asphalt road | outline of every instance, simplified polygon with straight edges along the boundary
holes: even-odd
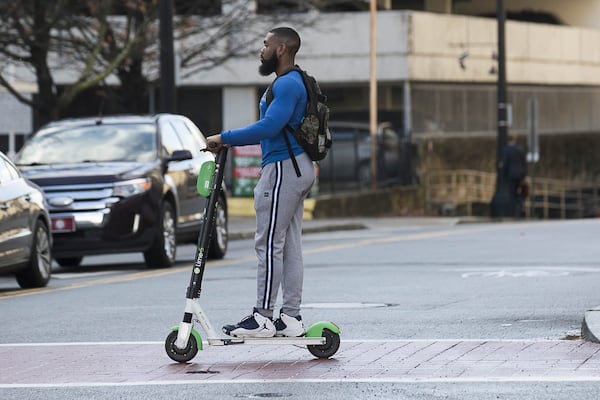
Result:
[[[600,346],[577,339],[584,311],[599,304],[600,250],[597,245],[600,223],[596,220],[452,225],[449,220],[362,219],[366,229],[314,233],[303,236],[306,266],[303,317],[307,323],[328,319],[341,326],[342,347],[333,360],[314,360],[305,349],[272,346],[208,347],[190,363],[179,367],[167,358],[161,346],[170,328],[181,320],[194,247],[180,246],[177,267],[167,270],[146,270],[140,255],[87,257],[79,270],[57,269],[48,289],[20,291],[11,277],[0,277],[0,399],[113,399],[228,398],[439,399],[596,399],[600,383]],[[249,313],[253,304],[255,268],[252,240],[232,240],[227,258],[207,265],[201,303],[215,327],[234,322]]]

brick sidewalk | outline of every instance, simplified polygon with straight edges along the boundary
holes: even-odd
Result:
[[[189,364],[179,364],[171,361],[166,354],[162,343],[97,343],[0,345],[0,387],[51,386],[200,383],[207,381],[263,381],[278,380],[301,381],[387,381],[391,382],[414,381],[600,381],[600,345],[581,341],[453,341],[447,340],[383,341],[344,341],[333,360],[315,360],[306,349],[293,346],[241,345],[218,347],[205,347]]]

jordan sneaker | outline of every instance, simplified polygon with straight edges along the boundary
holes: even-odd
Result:
[[[280,313],[280,317],[276,320],[274,324],[276,331],[276,336],[299,337],[305,335],[305,329],[302,320],[301,316],[292,317],[284,313]]]
[[[245,318],[235,325],[227,325],[223,326],[223,332],[228,335],[236,337],[256,337],[258,338],[273,337],[276,332],[275,326],[270,318],[262,316],[255,308],[253,314]]]

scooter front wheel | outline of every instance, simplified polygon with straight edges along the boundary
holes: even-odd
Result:
[[[314,356],[318,358],[328,358],[332,356],[336,353],[340,346],[340,338],[339,334],[332,331],[330,329],[324,328],[322,332],[322,337],[324,337],[326,341],[324,345],[308,345],[307,347],[310,353]]]
[[[175,345],[178,335],[178,331],[172,331],[167,337],[165,341],[165,349],[169,357],[173,360],[177,362],[187,362],[193,359],[196,355],[198,351],[198,344],[194,335],[190,335],[188,341],[187,345],[185,349],[180,349]]]

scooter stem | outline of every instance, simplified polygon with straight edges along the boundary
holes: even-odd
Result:
[[[200,297],[201,285],[211,236],[216,216],[216,207],[219,195],[221,190],[228,150],[228,146],[222,146],[218,153],[215,160],[216,164],[215,172],[210,195],[206,203],[203,214],[201,234],[198,240],[195,256],[194,266],[186,295],[186,299],[195,299]]]

